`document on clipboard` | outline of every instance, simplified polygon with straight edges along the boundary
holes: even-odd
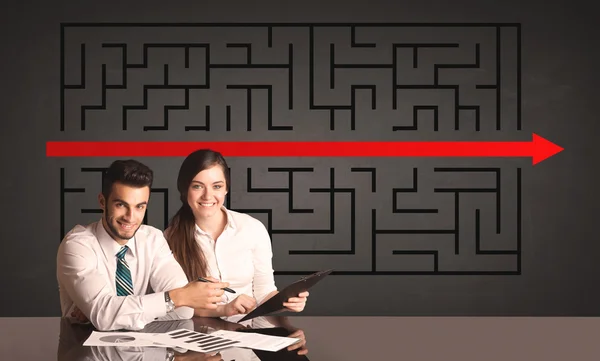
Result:
[[[245,321],[256,317],[268,315],[272,313],[280,311],[284,309],[283,303],[291,297],[297,297],[299,293],[305,292],[332,272],[334,269],[328,269],[311,274],[300,279],[281,290],[275,295],[260,305],[237,322]]]

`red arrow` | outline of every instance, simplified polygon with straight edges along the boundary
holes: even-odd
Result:
[[[254,142],[250,141],[232,142],[107,142],[46,142],[46,153],[47,157],[183,157],[200,148],[209,148],[217,150],[225,156],[234,157],[531,157],[534,165],[562,151],[563,148],[533,133],[532,141],[490,142],[453,141],[393,142],[282,142]]]

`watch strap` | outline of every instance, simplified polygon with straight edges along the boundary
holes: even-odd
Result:
[[[166,305],[167,313],[174,311],[175,307],[175,305],[171,298],[170,297],[169,291],[165,291],[167,292],[164,292],[165,303]]]

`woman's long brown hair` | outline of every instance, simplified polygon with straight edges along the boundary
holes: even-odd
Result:
[[[187,201],[188,191],[191,183],[194,178],[199,172],[217,165],[221,166],[225,176],[226,190],[230,190],[230,179],[229,168],[223,156],[218,152],[207,149],[200,149],[187,156],[180,168],[177,180],[177,186],[182,204],[180,208],[171,220],[165,234],[168,243],[176,259],[182,267],[189,281],[191,281],[199,277],[203,277],[207,276],[207,266],[205,257],[197,243],[194,236],[195,232],[195,219],[192,211]]]

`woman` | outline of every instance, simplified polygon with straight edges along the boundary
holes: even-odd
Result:
[[[258,220],[248,215],[224,208],[224,199],[230,187],[229,167],[220,153],[207,149],[201,149],[190,154],[183,162],[178,175],[177,186],[182,204],[165,232],[165,236],[177,260],[181,265],[190,281],[202,277],[208,278],[214,281],[221,280],[229,283],[235,294],[225,292],[223,302],[214,310],[195,310],[195,315],[207,317],[228,317],[247,313],[277,293],[273,274],[271,241],[265,226]],[[304,309],[309,293],[304,292],[295,297],[290,298],[282,305],[289,311],[300,312]]]

